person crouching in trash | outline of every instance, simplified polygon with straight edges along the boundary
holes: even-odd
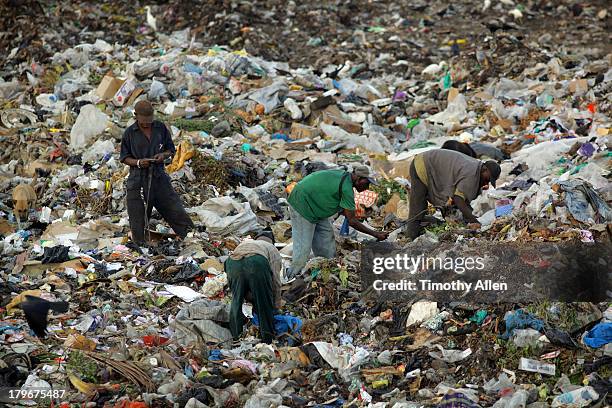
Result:
[[[242,305],[245,300],[252,303],[254,311],[258,316],[260,322],[259,327],[260,338],[266,343],[271,343],[274,337],[274,316],[281,307],[281,283],[280,276],[282,265],[280,252],[275,247],[273,234],[267,230],[257,235],[255,240],[248,239],[239,244],[225,262],[224,266],[232,296],[230,312],[230,330],[234,339],[238,339],[242,333],[244,324],[247,320],[242,311]]]
[[[416,155],[410,167],[411,189],[409,201],[409,220],[406,226],[406,233],[412,241],[423,233],[421,222],[424,218],[430,201],[436,207],[443,208],[448,207],[449,203],[457,207],[461,212],[465,221],[470,229],[480,229],[480,224],[474,215],[470,202],[480,195],[483,188],[487,188],[490,183],[494,188],[501,172],[500,166],[494,161],[483,162],[458,151],[443,149],[435,149]]]
[[[145,244],[145,233],[148,228],[148,222],[154,206],[179,237],[184,238],[194,226],[186,211],[180,198],[173,188],[170,179],[164,168],[164,160],[173,156],[176,150],[171,138],[170,130],[161,122],[153,120],[153,108],[150,102],[142,100],[135,104],[136,122],[127,128],[124,133],[121,144],[120,161],[131,167],[126,184],[127,196],[127,208],[131,233],[133,242],[140,246]]]

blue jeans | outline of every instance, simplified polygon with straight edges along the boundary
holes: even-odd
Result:
[[[335,239],[333,227],[329,219],[322,220],[316,223],[312,223],[303,217],[290,205],[290,212],[292,228],[293,251],[292,264],[291,269],[288,273],[289,277],[298,276],[308,261],[311,251],[317,256],[328,258],[335,258],[336,250]]]

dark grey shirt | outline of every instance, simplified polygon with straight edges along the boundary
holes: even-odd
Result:
[[[448,200],[455,195],[461,196],[468,203],[473,200],[479,195],[481,190],[480,181],[480,173],[483,163],[479,160],[458,152],[444,149],[435,149],[423,153],[419,155],[423,159],[427,174],[429,201],[435,206],[445,206]]]
[[[122,162],[129,157],[136,159],[152,158],[157,154],[168,151],[172,152],[173,156],[176,151],[170,132],[166,126],[161,121],[154,121],[152,124],[151,136],[150,141],[140,129],[137,123],[133,124],[126,129],[123,136],[121,144],[120,161]],[[146,169],[140,169],[136,167],[130,167],[130,177],[137,177],[146,174]],[[154,170],[153,175],[156,177],[162,176],[165,172],[163,163],[153,165]]]

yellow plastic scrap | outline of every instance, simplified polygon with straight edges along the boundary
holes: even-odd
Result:
[[[232,53],[236,55],[237,55],[241,56],[246,57],[249,55],[247,51],[243,48],[242,50],[233,51]]]
[[[193,158],[195,154],[195,149],[188,141],[184,140],[179,144],[179,146],[171,164],[166,167],[168,173],[176,172],[184,166],[185,162]]]
[[[87,395],[93,395],[96,391],[97,388],[95,384],[87,383],[81,380],[73,374],[69,372],[68,376],[70,381],[75,388],[81,393]]]

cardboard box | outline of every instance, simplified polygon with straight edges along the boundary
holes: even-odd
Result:
[[[123,106],[128,100],[132,92],[136,90],[136,82],[133,80],[125,80],[119,89],[116,93],[113,98],[113,103],[117,106]]]
[[[138,86],[136,80],[128,80],[115,77],[108,73],[102,80],[96,90],[96,95],[105,101],[112,101],[117,106],[130,105],[144,90]]]
[[[579,80],[574,80],[570,82],[568,89],[573,94],[577,94],[581,95],[587,92],[588,90],[588,81],[585,79],[577,79]]]
[[[117,78],[112,75],[107,74],[102,80],[96,90],[96,95],[102,99],[106,101],[112,100],[126,80]]]
[[[309,126],[294,122],[291,127],[291,138],[295,140],[306,138],[307,139],[313,139],[319,136],[321,132],[319,128]]]
[[[361,134],[362,130],[362,125],[359,123],[344,118],[342,113],[336,105],[330,105],[322,111],[323,113],[323,120],[325,123],[332,124],[336,125],[342,128],[346,131],[350,133],[357,134]]]

